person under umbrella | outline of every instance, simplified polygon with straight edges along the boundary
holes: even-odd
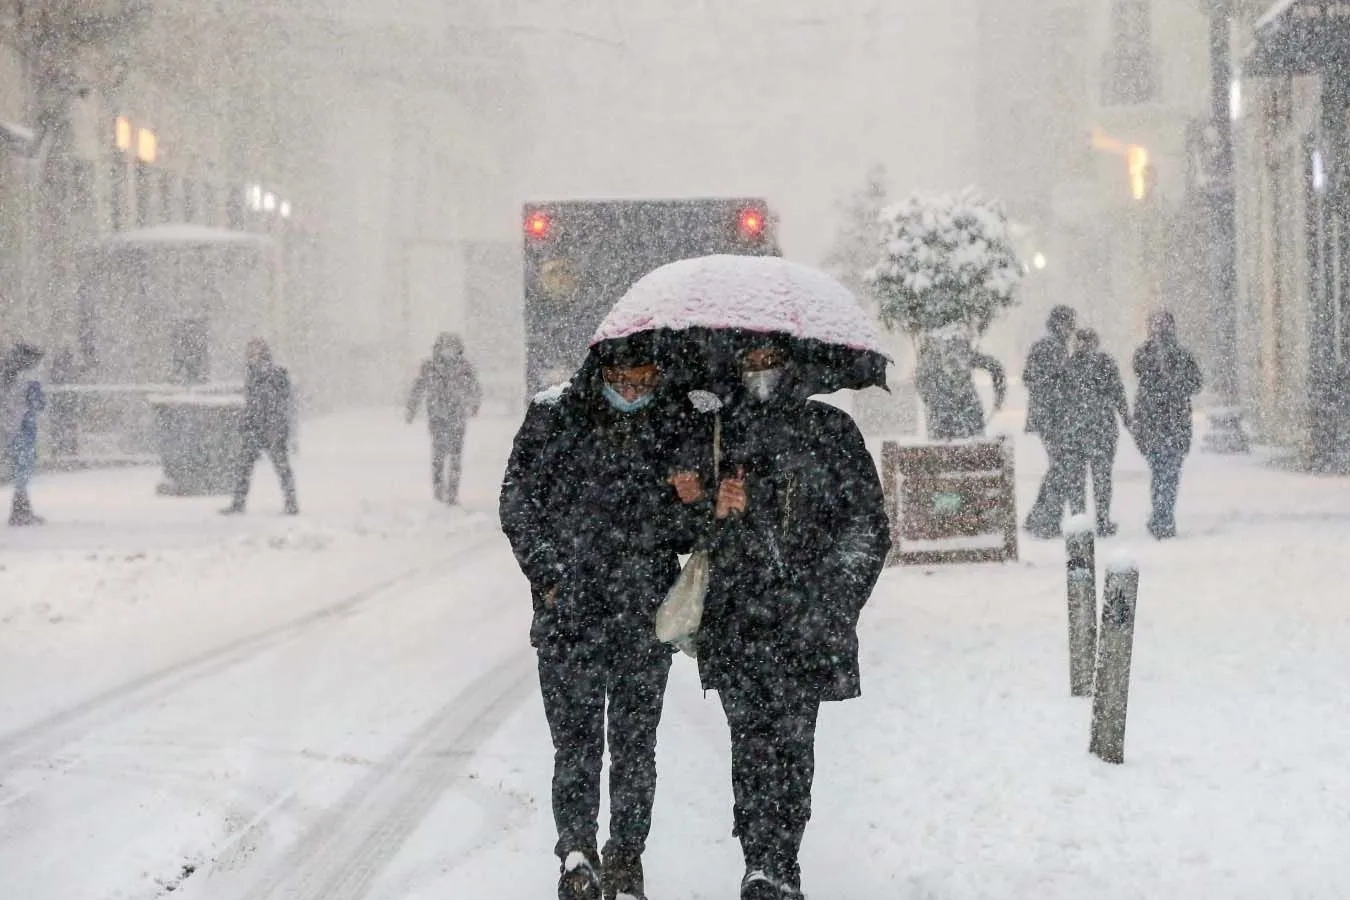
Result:
[[[779,336],[754,337],[738,359],[743,382],[724,412],[724,469],[730,474],[714,487],[703,473],[684,472],[675,480],[683,501],[692,505],[711,503],[719,528],[710,548],[712,571],[695,647],[703,687],[719,694],[731,735],[734,833],[741,843],[745,864],[740,896],[745,900],[801,898],[800,849],[810,815],[815,763],[814,742],[821,702],[855,699],[860,693],[857,620],[882,571],[891,543],[884,496],[875,465],[855,422],[843,411],[811,399],[809,368],[793,360],[793,341]]]
[[[555,751],[552,802],[560,863],[558,900],[645,898],[642,859],[650,829],[656,784],[655,746],[673,650],[656,639],[654,622],[657,608],[679,571],[678,554],[688,552],[693,540],[684,522],[690,518],[668,482],[673,468],[672,448],[678,447],[678,404],[650,333],[598,344],[568,386],[536,397],[515,439],[500,497],[500,523],[531,586],[534,613],[530,638],[537,652],[541,691]],[[610,834],[602,856],[597,850],[602,762],[607,742],[610,756]]]

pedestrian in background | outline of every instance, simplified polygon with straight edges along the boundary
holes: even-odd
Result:
[[[1152,512],[1148,525],[1150,534],[1159,541],[1177,536],[1175,514],[1183,463],[1191,448],[1193,433],[1193,398],[1203,387],[1203,376],[1193,354],[1179,343],[1174,315],[1167,311],[1157,311],[1149,317],[1149,338],[1135,353],[1133,363],[1138,385],[1135,401],[1134,436],[1138,447],[1150,467]]]
[[[1130,424],[1128,400],[1118,365],[1109,355],[1101,351],[1099,334],[1091,329],[1081,329],[1076,334],[1074,351],[1065,370],[1064,450],[1068,458],[1067,465],[1070,507],[1075,516],[1087,511],[1087,488],[1090,473],[1097,533],[1105,537],[1114,536],[1119,530],[1110,515],[1113,492],[1113,474],[1121,422],[1128,428]]]
[[[1028,393],[1028,413],[1026,431],[1040,435],[1048,460],[1048,468],[1042,480],[1036,500],[1024,526],[1034,537],[1051,538],[1061,535],[1064,508],[1069,492],[1068,458],[1064,441],[1064,405],[1067,382],[1065,377],[1077,318],[1075,311],[1066,306],[1056,306],[1049,316],[1046,335],[1032,345],[1023,373],[1023,381]]]
[[[13,348],[0,364],[0,400],[4,401],[0,414],[0,444],[13,479],[13,489],[9,525],[18,527],[44,524],[44,520],[33,512],[30,495],[30,485],[37,463],[38,420],[45,406],[45,396],[41,382],[31,371],[43,360],[44,352],[35,346],[20,343]]]
[[[454,505],[458,504],[462,467],[462,458],[467,421],[478,414],[481,402],[481,388],[476,372],[465,356],[462,340],[455,334],[441,333],[436,340],[431,357],[423,362],[408,398],[406,420],[410,424],[414,421],[419,408],[425,404],[432,447],[431,466],[433,493],[436,499]]]
[[[222,512],[226,514],[239,514],[244,512],[254,469],[263,454],[270,459],[278,475],[285,500],[285,514],[295,515],[299,512],[294,477],[290,461],[290,439],[292,427],[292,389],[288,371],[274,362],[270,347],[261,338],[248,342],[245,388],[245,404],[241,421],[241,450],[232,504]]]

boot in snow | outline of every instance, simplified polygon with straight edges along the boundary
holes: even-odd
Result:
[[[286,499],[284,513],[289,516],[295,516],[299,514],[299,509],[297,500],[293,497]]]
[[[596,854],[584,851],[573,851],[568,854],[563,863],[558,886],[558,900],[601,900],[601,882],[594,859]]]
[[[240,515],[244,513],[245,509],[243,503],[232,503],[231,505],[221,510],[220,509],[220,514],[226,516]]]
[[[620,851],[607,852],[603,860],[602,886],[604,900],[646,900],[643,869],[640,856]]]
[[[779,887],[769,876],[766,872],[757,869],[747,872],[741,884],[740,900],[781,900],[782,895]]]

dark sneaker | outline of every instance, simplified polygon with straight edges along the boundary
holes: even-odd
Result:
[[[299,515],[299,510],[298,503],[293,500],[286,502],[284,512],[286,516],[295,516]]]
[[[1118,533],[1119,529],[1116,523],[1107,521],[1099,524],[1097,527],[1097,535],[1101,537],[1115,537]]]
[[[780,888],[763,870],[753,870],[746,873],[741,885],[740,900],[781,900],[782,895]]]
[[[573,851],[564,859],[558,886],[558,900],[602,900],[600,878],[591,854],[580,851]]]
[[[11,514],[9,521],[10,526],[17,527],[40,526],[46,524],[45,519],[30,512],[16,512]]]
[[[602,884],[604,900],[646,900],[643,869],[641,858],[633,854],[618,852],[607,852],[603,860]]]
[[[220,511],[220,514],[225,516],[240,515],[246,511],[242,505],[234,504]]]

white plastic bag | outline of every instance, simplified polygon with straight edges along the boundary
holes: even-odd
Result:
[[[705,550],[696,550],[692,554],[673,583],[657,612],[655,623],[656,635],[660,641],[674,645],[691,657],[696,657],[694,638],[700,628],[711,568],[709,553]],[[714,412],[713,457],[714,484],[719,483],[721,463],[721,435],[720,402],[715,395],[705,392],[691,392],[690,399],[699,410]]]
[[[661,642],[673,644],[693,656],[692,639],[700,627],[710,572],[710,560],[706,551],[695,551],[688,560],[668,592],[657,612],[655,622],[656,635]]]

